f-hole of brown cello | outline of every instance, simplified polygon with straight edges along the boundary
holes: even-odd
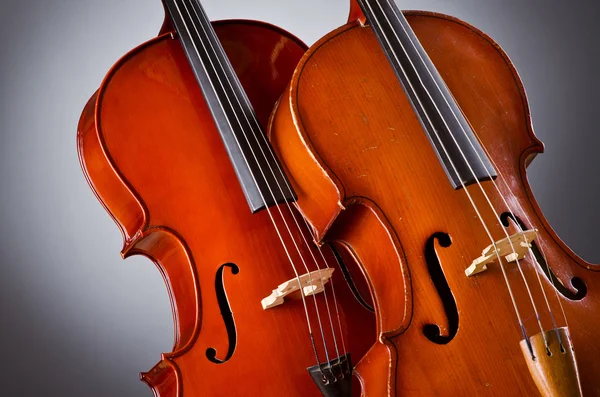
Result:
[[[439,232],[432,235],[428,240],[425,246],[425,257],[429,273],[432,281],[441,299],[447,319],[448,327],[447,335],[442,335],[442,330],[440,326],[435,324],[427,324],[423,326],[423,334],[431,341],[437,344],[447,344],[456,336],[458,329],[459,316],[456,302],[446,278],[443,272],[441,264],[436,252],[436,239],[440,247],[444,248],[448,248],[452,243],[450,236],[445,233]]]
[[[531,250],[537,262],[540,266],[547,279],[550,280],[559,293],[571,301],[578,301],[584,298],[587,294],[587,286],[583,280],[577,277],[573,277],[570,281],[571,285],[577,292],[573,293],[570,289],[566,288],[562,282],[557,278],[552,269],[547,263],[538,246],[535,241],[531,241]],[[528,230],[529,227],[518,217],[508,212],[506,212],[501,215],[501,220],[504,227],[509,227],[511,221],[519,226],[523,230]]]

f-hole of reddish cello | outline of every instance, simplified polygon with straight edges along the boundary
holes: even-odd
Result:
[[[425,257],[429,273],[432,281],[442,301],[448,324],[448,335],[442,335],[440,326],[435,324],[426,324],[423,328],[423,334],[431,341],[437,344],[448,344],[456,335],[458,328],[459,317],[456,302],[443,272],[442,267],[436,252],[435,241],[437,240],[442,249],[449,247],[452,243],[450,236],[445,233],[439,232],[432,235],[428,240],[425,246]]]
[[[572,278],[570,281],[573,288],[577,290],[575,294],[563,285],[560,280],[557,279],[551,268],[547,263],[538,246],[535,241],[531,241],[531,250],[538,264],[540,265],[541,269],[545,275],[553,284],[558,291],[560,293],[566,298],[573,301],[577,301],[583,299],[587,294],[587,286],[583,280],[577,277]],[[504,227],[508,227],[511,221],[519,225],[522,230],[528,230],[529,227],[518,217],[508,212],[506,212],[501,215],[501,220]]]
[[[228,338],[228,350],[224,359],[217,358],[217,351],[213,348],[208,348],[206,351],[206,356],[208,360],[216,364],[220,364],[224,363],[230,359],[234,353],[237,341],[236,327],[230,305],[227,298],[224,283],[223,273],[225,268],[227,267],[231,268],[232,275],[235,275],[239,273],[239,267],[233,263],[224,263],[217,271],[215,281],[215,289],[220,310],[225,326]]]

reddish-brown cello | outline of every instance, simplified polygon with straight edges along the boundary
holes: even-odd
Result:
[[[353,5],[350,22],[319,40],[303,57],[271,121],[270,137],[299,194],[298,205],[315,229],[320,241],[336,241],[358,260],[369,282],[378,320],[378,341],[356,367],[366,396],[438,395],[469,396],[491,395],[600,396],[600,281],[599,268],[578,258],[551,229],[534,200],[524,169],[544,147],[533,133],[525,92],[515,69],[499,46],[483,32],[455,18],[428,12],[400,12],[392,0],[357,0]],[[394,245],[397,254],[383,258],[376,246]]]
[[[175,323],[175,346],[154,368],[141,376],[157,396],[244,395],[279,396],[307,396],[330,390],[350,394],[350,350],[358,359],[374,340],[373,314],[361,308],[342,282],[334,292],[332,280],[343,280],[339,271],[330,276],[335,262],[331,251],[316,246],[305,223],[290,206],[296,193],[285,188],[287,181],[261,129],[306,48],[296,38],[278,28],[260,22],[228,21],[215,23],[215,31],[199,3],[194,0],[164,0],[168,15],[160,35],[136,48],[116,63],[83,111],[78,130],[78,147],[82,168],[95,194],[120,228],[124,238],[123,257],[141,253],[154,261],[163,275],[169,291]],[[346,323],[355,324],[350,333]],[[294,290],[300,298],[291,300]]]

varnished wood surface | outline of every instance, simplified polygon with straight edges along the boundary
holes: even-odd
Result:
[[[572,347],[560,349],[561,342],[570,339],[567,328],[563,327],[558,329],[558,332],[552,331],[541,333],[530,339],[532,349],[536,355],[536,360],[531,359],[531,355],[530,350],[525,341],[521,341],[521,347],[532,377],[536,383],[540,392],[543,397],[552,397],[556,396],[567,397],[578,397],[582,395],[578,374],[576,370],[576,358]],[[551,347],[547,348],[546,343]]]
[[[358,20],[359,22],[364,24],[366,22],[366,18],[360,7],[360,6],[356,0],[350,0],[350,9],[349,13],[348,22],[353,22]]]
[[[340,241],[354,253],[367,277],[376,308],[379,341],[357,366],[366,396],[407,395],[473,396],[478,395],[517,396],[539,396],[519,347],[522,336],[498,263],[476,276],[468,279],[463,271],[491,243],[464,191],[454,191],[371,29],[354,22],[342,27],[320,40],[305,54],[271,121],[270,137],[299,194],[298,205],[324,241]],[[600,396],[600,315],[600,269],[576,256],[551,229],[534,199],[526,178],[525,167],[544,148],[533,132],[525,92],[517,74],[506,55],[489,37],[466,23],[442,15],[422,12],[407,12],[410,23],[504,179],[498,178],[499,194],[490,181],[482,184],[499,214],[509,210],[500,196],[505,197],[514,213],[526,223],[526,227],[539,229],[538,241],[558,279],[575,293],[570,280],[578,276],[588,287],[587,295],[579,302],[556,296],[550,283],[528,256],[521,264],[546,330],[553,327],[541,293],[544,288],[559,327],[566,325],[559,306],[559,298],[565,310],[579,368],[584,396]],[[439,324],[443,336],[450,333],[444,305],[429,273],[425,254],[426,244],[437,233],[448,233],[452,243],[446,248],[435,239],[435,250],[458,310],[458,332],[447,344],[435,344],[422,334],[425,324]],[[531,336],[540,332],[520,274],[514,264],[505,265],[525,326]],[[507,237],[477,186],[468,188],[495,240]],[[385,257],[374,246],[385,247],[391,240],[396,252]],[[371,231],[376,222],[387,232],[387,239]],[[349,232],[347,219],[362,219]],[[506,230],[512,235],[518,230],[512,225]],[[536,272],[541,274],[543,288],[538,284]]]
[[[169,32],[167,23],[161,36],[142,45],[125,56],[115,65],[83,112],[78,131],[78,147],[83,170],[94,192],[122,231],[124,239],[123,256],[142,254],[153,260],[164,277],[172,304],[175,327],[174,351],[164,354],[160,362],[141,378],[153,388],[155,395],[163,397],[236,395],[287,396],[320,395],[306,368],[315,364],[301,300],[291,300],[274,309],[262,310],[261,301],[279,284],[294,277],[294,273],[267,213],[251,214],[213,121],[179,43]],[[290,35],[270,26],[253,22],[232,21],[216,23],[216,30],[263,124],[306,48]],[[338,268],[334,274],[337,297],[342,303],[341,317],[347,345],[358,359],[375,340],[374,315],[360,307],[345,286]],[[239,273],[234,275],[229,267],[224,270],[223,281],[236,326],[237,345],[231,359],[221,364],[210,362],[205,355],[208,348],[215,348],[220,359],[225,357],[229,344],[216,293],[215,280],[218,269],[227,262],[239,266]],[[317,299],[331,358],[336,357],[323,294],[319,294]],[[306,300],[321,361],[326,359],[312,300]],[[308,230],[291,227],[295,241],[312,240]],[[291,254],[299,272],[305,272],[299,255],[291,249]],[[282,212],[290,225],[295,215],[282,206]],[[301,249],[306,259],[315,248],[311,245]],[[331,253],[324,249],[330,265],[335,266]],[[274,218],[282,225],[278,211],[273,209]],[[292,247],[291,239],[284,234],[287,246]],[[307,259],[310,271],[317,268]],[[347,324],[356,324],[350,333]]]

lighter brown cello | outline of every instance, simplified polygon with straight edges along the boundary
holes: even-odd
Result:
[[[491,200],[489,207],[482,192],[475,187],[469,190],[480,215],[462,191],[452,186],[384,52],[359,7],[354,3],[351,22],[320,39],[303,57],[271,121],[270,138],[299,193],[299,206],[322,240],[338,242],[359,261],[369,282],[378,320],[379,341],[356,367],[366,396],[439,395],[521,395],[580,396],[579,383],[585,396],[600,396],[600,315],[600,269],[576,256],[551,229],[533,198],[524,169],[544,147],[533,133],[524,87],[508,57],[491,38],[468,24],[446,15],[414,11],[404,13],[498,171],[497,190],[489,180],[480,183]],[[486,271],[468,278],[465,271],[490,244],[479,218],[487,220],[496,243],[507,233],[514,236],[524,229],[537,230],[537,236],[520,262],[522,278],[515,263],[502,260],[534,354],[532,359],[518,322],[499,263],[492,261]],[[376,247],[394,246],[397,254],[386,257]],[[531,300],[541,308],[538,325]],[[522,277],[531,285],[532,299],[528,296]],[[573,350],[577,365],[569,363]],[[546,356],[560,364],[547,364]],[[570,339],[563,328],[568,325]]]

